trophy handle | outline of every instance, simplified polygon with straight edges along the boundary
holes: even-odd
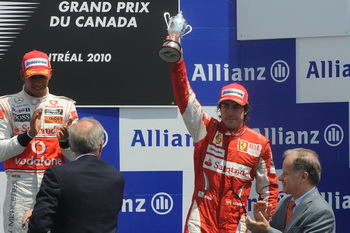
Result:
[[[165,12],[164,14],[164,18],[167,26],[168,29],[169,27],[170,13],[169,12]]]
[[[183,36],[191,32],[192,30],[192,29],[191,25],[187,25],[185,29],[185,32],[187,28],[189,28],[189,30],[187,30],[188,31],[181,36]]]

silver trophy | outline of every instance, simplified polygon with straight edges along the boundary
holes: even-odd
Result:
[[[176,16],[170,17],[170,14],[167,12],[164,13],[164,18],[167,25],[167,30],[169,35],[165,41],[164,41],[162,46],[159,50],[158,53],[160,58],[167,62],[176,62],[180,60],[181,58],[181,46],[179,42],[179,39],[183,36],[191,32],[192,28],[183,17],[181,10]]]

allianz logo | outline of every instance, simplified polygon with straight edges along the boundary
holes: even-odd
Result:
[[[133,212],[141,213],[142,212],[149,212],[149,206],[151,206],[152,211],[157,214],[160,215],[165,215],[171,212],[174,206],[174,201],[172,197],[172,196],[165,192],[160,192],[153,195],[151,200],[144,198],[140,198],[132,199],[134,198],[123,199],[122,212],[132,213]]]
[[[186,133],[187,134],[173,133],[168,131],[170,130],[166,129],[161,130],[159,129],[149,129],[143,130],[139,129],[135,129],[131,143],[132,147],[136,146],[147,147],[193,147],[193,140],[190,134]]]
[[[262,66],[258,67],[233,67],[228,64],[194,64],[195,67],[192,76],[191,81],[226,81],[230,82],[247,81],[265,81],[268,75],[276,82],[280,83],[286,81],[290,74],[290,68],[287,62],[282,60],[278,60],[273,62],[270,67],[266,67]]]
[[[108,133],[105,129],[104,131],[104,135],[103,146],[104,147],[108,144],[109,138]]]
[[[318,130],[286,130],[282,127],[258,128],[252,128],[256,131],[267,137],[272,145],[296,145],[319,144],[322,137],[328,145],[334,147],[340,145],[344,138],[344,132],[341,126],[337,124],[330,124],[322,131]],[[135,129],[130,146],[135,147],[135,146],[148,147],[193,147],[194,143],[190,134],[173,133],[166,129],[162,130],[158,129],[146,129],[148,130]]]
[[[309,61],[309,64],[306,76],[307,79],[314,78],[338,78],[342,77],[346,78],[350,77],[350,64],[348,63],[343,63],[339,60],[323,60],[319,61]]]
[[[315,144],[319,144],[322,137],[326,143],[330,146],[335,147],[341,144],[344,138],[344,132],[341,126],[337,124],[331,124],[324,128],[323,132],[319,130],[299,130],[293,131],[291,130],[287,131],[282,127],[260,128],[254,128],[252,129],[262,134],[269,139],[272,145],[296,145]]]

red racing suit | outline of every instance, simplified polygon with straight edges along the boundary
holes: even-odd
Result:
[[[256,189],[260,199],[264,200],[273,206],[272,213],[277,205],[278,187],[269,140],[262,135],[245,126],[238,130],[229,130],[223,123],[203,112],[202,108],[189,84],[185,64],[182,60],[172,64],[171,71],[173,88],[176,101],[187,128],[195,143],[194,156],[194,191],[190,208],[184,228],[184,233],[222,233],[247,232],[244,212],[248,202],[252,181],[256,178]]]
[[[65,163],[65,157],[71,160],[75,158],[74,154],[70,149],[67,142],[59,142],[57,138],[56,133],[62,125],[70,119],[77,120],[78,117],[74,101],[65,97],[62,97],[49,94],[43,97],[32,97],[23,90],[16,94],[0,97],[0,161],[4,161],[4,166],[7,177],[7,187],[3,209],[4,211],[4,225],[5,233],[14,232],[27,232],[21,229],[21,221],[25,211],[32,209],[34,204],[36,195],[40,187],[44,171],[49,167]],[[41,119],[41,129],[36,137],[32,139],[27,135],[30,125],[30,119],[34,111],[39,107],[44,109]]]

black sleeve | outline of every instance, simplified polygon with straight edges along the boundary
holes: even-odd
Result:
[[[61,148],[65,149],[69,147],[69,141],[65,141],[61,142],[59,140],[59,144]]]
[[[17,139],[20,145],[24,147],[27,147],[29,143],[33,138],[32,138],[29,136],[27,131],[22,134],[18,135]]]

